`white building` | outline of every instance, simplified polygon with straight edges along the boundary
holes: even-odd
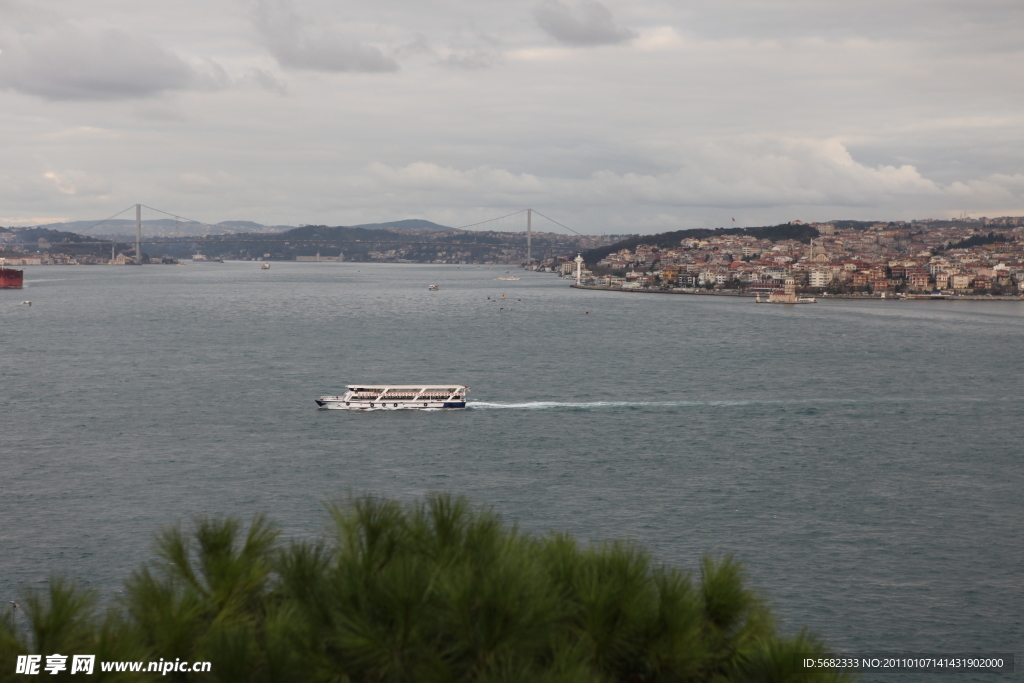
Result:
[[[831,283],[834,275],[830,269],[826,269],[814,268],[809,271],[808,278],[808,283],[811,288],[827,288]]]

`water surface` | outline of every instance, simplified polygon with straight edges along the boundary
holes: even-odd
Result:
[[[176,268],[40,267],[26,269],[27,289],[0,293],[0,601],[63,572],[112,596],[131,570],[150,557],[155,529],[197,515],[270,513],[292,537],[317,535],[324,527],[323,501],[355,490],[408,500],[437,489],[468,494],[529,531],[567,530],[589,539],[635,538],[647,545],[658,559],[694,568],[701,553],[733,553],[745,560],[753,584],[771,597],[789,631],[807,624],[839,651],[1024,651],[1022,419],[1024,415],[1024,303],[831,301],[797,307],[753,305],[747,298],[636,295],[571,289],[551,275],[524,273],[520,282],[496,282],[504,267],[339,264],[209,263]],[[317,411],[313,398],[362,382],[469,384],[474,407],[461,412]]]

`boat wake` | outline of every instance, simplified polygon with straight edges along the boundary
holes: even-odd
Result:
[[[578,402],[541,401],[513,403],[479,402],[474,401],[467,404],[467,409],[569,410],[632,409],[662,409],[716,407],[769,406],[782,407],[806,407],[810,409],[816,409],[826,405],[836,405],[869,403],[906,403],[915,401],[897,397],[880,398],[873,397],[869,399],[847,398],[807,399],[784,399],[693,401],[614,401]]]
[[[508,409],[531,410],[561,409],[576,410],[588,410],[613,408],[625,408],[629,409],[644,408],[671,408],[705,406],[717,405],[721,406],[732,405],[744,405],[751,402],[702,402],[686,401],[664,402],[637,402],[615,401],[578,402],[534,401],[536,402],[507,403],[471,402],[466,407],[470,409]]]

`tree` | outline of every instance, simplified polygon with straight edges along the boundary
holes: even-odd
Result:
[[[643,547],[626,541],[583,546],[566,533],[535,537],[505,525],[491,509],[473,507],[464,497],[436,495],[409,505],[367,496],[327,505],[333,523],[331,536],[320,541],[280,544],[277,529],[260,515],[245,528],[238,519],[198,519],[189,533],[177,527],[162,531],[155,540],[159,559],[133,573],[121,603],[99,614],[92,594],[57,579],[45,599],[33,594],[24,600],[29,627],[20,626],[8,615],[0,624],[0,648],[14,654],[45,651],[104,654],[100,659],[211,661],[210,673],[99,673],[96,680],[429,682],[542,681],[619,682],[846,681],[848,674],[799,668],[799,656],[826,654],[823,644],[805,631],[793,636],[780,635],[767,603],[745,585],[742,565],[730,557],[701,559],[699,577],[675,567],[656,564]],[[12,680],[13,665],[1,661],[0,681]]]

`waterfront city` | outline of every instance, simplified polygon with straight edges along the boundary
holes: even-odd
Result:
[[[707,291],[743,292],[754,295],[779,290],[791,278],[799,291],[840,295],[891,295],[909,293],[945,292],[960,295],[1019,295],[1024,289],[1024,217],[965,221],[925,221],[860,224],[842,221],[806,224],[813,231],[804,231],[805,239],[772,239],[734,231],[719,231],[704,237],[684,237],[674,244],[653,240],[606,254],[583,273],[582,284],[627,290],[701,289]],[[569,260],[559,266],[564,275],[574,274],[576,265]],[[787,227],[799,229],[805,223],[795,221]]]

